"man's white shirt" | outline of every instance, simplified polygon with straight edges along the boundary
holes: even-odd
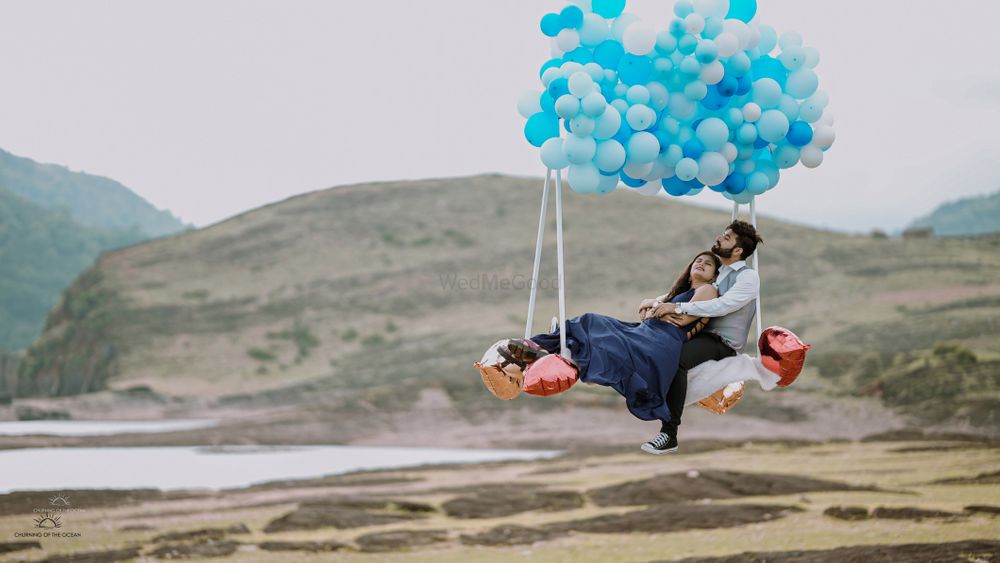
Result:
[[[733,286],[723,295],[711,300],[680,303],[679,308],[682,313],[699,317],[716,317],[728,315],[746,305],[759,295],[760,281],[759,274],[752,269],[745,273],[741,274]],[[737,271],[747,267],[746,262],[742,260],[720,268],[717,278],[713,285],[717,288],[730,275],[736,275]],[[657,299],[662,300],[665,295]]]

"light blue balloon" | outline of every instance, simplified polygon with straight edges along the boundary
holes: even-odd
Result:
[[[769,188],[776,186],[780,179],[780,171],[776,163],[768,157],[769,158],[758,159],[756,162],[756,170],[764,174],[768,179]],[[764,154],[770,154],[765,149]]]
[[[633,85],[627,90],[626,97],[629,104],[648,104],[650,100],[650,92],[644,85]]]
[[[779,104],[778,109],[788,117],[789,121],[795,121],[799,116],[799,103],[794,98],[789,95],[783,95]]]
[[[585,97],[596,90],[596,86],[589,74],[583,71],[579,71],[572,74],[568,80],[569,90],[572,95],[581,99]]]
[[[582,137],[590,137],[594,131],[596,126],[596,123],[594,119],[583,114],[579,114],[570,120],[570,130],[574,135]]]
[[[657,50],[664,54],[669,54],[675,51],[677,47],[677,38],[675,37],[667,31],[662,31],[657,34],[656,45]]]
[[[804,48],[800,47],[790,47],[781,53],[778,58],[788,71],[794,71],[804,67],[806,60],[806,53]]]
[[[768,109],[777,107],[781,100],[782,92],[781,87],[775,80],[768,78],[763,78],[753,83],[752,100],[762,108]]]
[[[775,150],[773,158],[775,163],[779,168],[784,169],[791,168],[798,162],[800,155],[800,150],[793,146],[786,144],[782,144]]]
[[[554,115],[544,112],[540,112],[530,117],[527,121],[525,127],[525,136],[529,143],[536,147],[541,147],[546,140],[560,135],[559,126],[559,119]]]
[[[617,109],[610,107],[596,119],[595,128],[593,135],[597,140],[604,140],[609,139],[615,135],[621,127],[622,123],[621,115]]]
[[[675,166],[675,173],[678,179],[686,182],[695,179],[698,174],[698,164],[694,159],[688,158],[684,158]]]
[[[705,27],[701,34],[704,39],[713,39],[722,33],[724,28],[722,19],[715,17],[709,17],[705,19]]]
[[[726,198],[741,204],[745,205],[750,203],[754,199],[755,195],[749,192],[749,190],[745,190],[738,194],[731,194],[727,192],[722,194]]]
[[[708,39],[701,42],[696,46],[695,55],[698,61],[703,64],[708,64],[714,62],[718,57],[718,49],[716,46],[714,41]]]
[[[603,95],[598,92],[594,92],[584,97],[581,103],[581,108],[584,114],[590,117],[595,118],[599,116],[605,112],[607,108],[607,104]]]
[[[598,189],[601,183],[601,176],[599,171],[593,163],[589,162],[583,162],[585,163],[571,164],[569,168],[568,178],[571,188],[578,193],[595,193]]]
[[[670,144],[664,154],[664,163],[671,167],[675,167],[684,158],[683,153],[683,148],[677,144]]]
[[[705,98],[708,93],[708,87],[702,80],[695,80],[685,85],[684,94],[688,99],[695,101],[699,101]]]
[[[548,169],[560,170],[569,166],[569,162],[563,151],[563,143],[562,139],[557,137],[549,139],[543,143],[540,153],[541,159]]]
[[[790,123],[786,115],[780,111],[776,110],[768,110],[763,113],[757,125],[760,138],[771,143],[776,143],[782,140],[786,136],[789,130]]]
[[[755,15],[757,10],[757,4],[756,0],[730,0],[729,10],[726,16],[728,18],[738,19],[744,22],[749,23]]]
[[[610,104],[610,106],[617,110],[619,113],[624,114],[629,109],[629,105],[627,101],[620,98],[618,98],[613,100]]]
[[[697,112],[699,106],[696,101],[689,99],[682,93],[677,92],[671,95],[669,101],[667,110],[671,116],[679,120],[686,120],[693,119]]]
[[[698,159],[698,173],[697,177],[699,181],[706,185],[713,186],[721,184],[729,174],[729,164],[725,157],[717,152],[706,152]]]
[[[788,94],[798,99],[804,99],[813,95],[816,91],[818,87],[818,77],[811,69],[803,68],[789,74],[785,89]]]
[[[570,164],[582,164],[592,160],[596,152],[596,143],[594,137],[580,137],[571,135],[565,138],[563,145],[563,152]]]
[[[598,144],[594,161],[601,171],[611,173],[619,170],[625,163],[627,157],[625,148],[618,141],[611,139]]]
[[[659,143],[656,137],[650,133],[642,131],[633,134],[628,142],[627,151],[627,161],[639,164],[643,164],[653,162],[659,154]]]
[[[706,151],[719,152],[728,140],[730,130],[724,121],[718,118],[711,117],[701,121],[696,130],[696,136],[704,146]]]
[[[747,145],[754,143],[757,139],[758,135],[756,127],[748,122],[738,128],[736,138],[738,142]]]
[[[616,18],[621,15],[625,8],[626,4],[626,0],[593,0],[592,5],[593,11],[603,17],[609,19]]]
[[[692,2],[689,0],[678,0],[674,6],[674,12],[677,17],[682,19],[694,12],[694,8]]]
[[[558,116],[564,119],[570,119],[576,116],[580,109],[580,100],[571,94],[566,94],[561,96],[556,100],[555,109]]]
[[[729,108],[725,113],[725,121],[730,130],[735,130],[745,123],[745,118],[741,109],[735,108]]]
[[[615,190],[619,182],[619,177],[617,174],[609,176],[601,174],[600,183],[596,193],[604,194],[609,193]]]
[[[644,105],[639,104],[631,107],[627,110],[626,119],[630,127],[636,131],[643,131],[652,127],[655,123],[657,117],[656,112],[649,107]]]
[[[818,104],[811,98],[801,104],[799,108],[799,119],[809,123],[815,123],[822,117],[823,111],[823,107]]]
[[[757,47],[761,54],[766,55],[773,51],[778,42],[778,37],[774,28],[767,25],[760,25],[759,29],[761,37]]]
[[[760,195],[766,192],[769,186],[769,180],[767,175],[762,172],[755,172],[748,177],[746,192],[743,193],[748,193],[752,195]]]
[[[751,70],[751,61],[745,52],[740,51],[733,55],[726,63],[727,74],[731,74],[736,77],[744,76]]]
[[[680,68],[681,72],[693,76],[699,75],[702,70],[702,64],[693,56],[688,55],[681,61]]]

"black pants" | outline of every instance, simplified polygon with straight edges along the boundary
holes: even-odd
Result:
[[[724,342],[716,334],[703,331],[690,340],[684,343],[682,347],[678,369],[666,396],[666,402],[672,417],[668,422],[664,422],[661,427],[661,432],[665,432],[676,436],[677,428],[680,424],[685,402],[688,382],[688,370],[706,361],[717,360],[736,355],[735,351]]]

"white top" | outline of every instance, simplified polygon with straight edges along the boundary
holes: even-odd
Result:
[[[751,268],[747,273],[741,275],[730,289],[723,295],[711,300],[680,303],[679,308],[682,313],[700,317],[718,317],[727,315],[741,308],[758,296],[760,287],[760,281],[759,274]],[[743,259],[730,265],[722,266],[716,280],[713,284],[717,289],[721,282],[729,275],[748,266]]]

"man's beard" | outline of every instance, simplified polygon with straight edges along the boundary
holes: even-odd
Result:
[[[722,249],[717,242],[711,249],[712,252],[721,258],[727,259],[732,257],[733,251],[735,249]]]

